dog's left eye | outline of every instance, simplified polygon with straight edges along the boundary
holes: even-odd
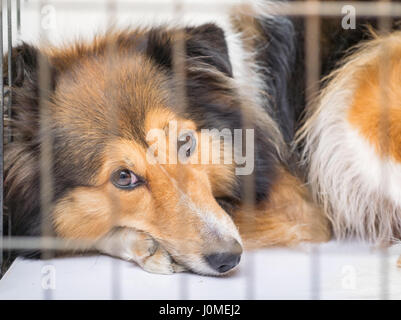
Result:
[[[142,184],[142,180],[131,171],[132,170],[126,169],[119,169],[113,173],[111,177],[111,181],[116,188],[127,189],[132,189],[141,184]]]

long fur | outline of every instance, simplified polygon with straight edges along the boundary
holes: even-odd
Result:
[[[40,235],[40,199],[39,154],[42,139],[39,130],[38,56],[42,55],[49,62],[52,78],[50,97],[54,109],[61,101],[54,101],[52,96],[62,76],[73,84],[78,76],[79,65],[85,63],[85,59],[95,59],[97,63],[105,63],[109,45],[123,54],[138,53],[145,54],[160,72],[168,79],[171,90],[175,90],[174,71],[172,64],[172,48],[178,30],[184,34],[186,58],[186,96],[188,108],[181,115],[194,121],[199,129],[214,129],[250,127],[255,130],[255,169],[253,175],[256,204],[266,200],[277,175],[277,166],[286,164],[285,156],[288,152],[288,146],[285,142],[293,133],[293,120],[290,115],[285,90],[292,64],[292,42],[286,43],[280,38],[291,39],[293,31],[288,20],[261,15],[253,21],[257,27],[258,46],[242,48],[244,67],[232,66],[230,54],[234,54],[231,40],[237,41],[237,48],[244,45],[240,34],[242,30],[235,30],[237,39],[227,38],[224,30],[214,24],[207,24],[196,27],[187,27],[180,30],[164,27],[131,31],[112,31],[94,40],[92,44],[76,43],[68,47],[39,49],[27,44],[23,44],[14,49],[13,69],[18,74],[15,78],[12,102],[13,115],[10,123],[14,141],[6,146],[5,171],[5,201],[8,211],[12,216],[12,235]],[[69,104],[76,114],[82,114],[89,124],[95,118],[97,122],[90,136],[79,136],[67,127],[75,125],[73,120],[66,124],[52,123],[50,127],[53,143],[54,161],[52,169],[54,177],[54,203],[74,188],[88,185],[99,169],[99,163],[110,128],[103,123],[111,111],[99,104],[99,111],[92,117],[84,112],[85,106],[78,103]],[[244,199],[244,181],[238,177],[226,194],[216,200],[237,207]],[[124,109],[123,119],[128,123],[141,123],[144,110],[137,113]],[[143,134],[138,128],[133,137],[145,144]],[[253,80],[247,85],[253,87],[255,95],[243,88],[246,79]],[[59,99],[68,99],[68,92],[63,92]],[[110,133],[113,135],[124,135],[126,131]],[[248,77],[244,76],[244,70],[250,70]],[[266,41],[270,37],[266,45],[260,45]]]
[[[388,37],[380,37],[359,45],[355,52],[346,59],[341,67],[336,70],[326,79],[327,85],[320,93],[314,108],[308,111],[305,124],[298,134],[298,140],[303,142],[303,159],[308,171],[308,181],[311,187],[315,200],[323,206],[331,221],[337,238],[354,237],[375,243],[387,243],[401,237],[401,207],[399,201],[392,199],[388,191],[389,181],[394,180],[390,187],[400,188],[399,180],[395,182],[400,176],[400,167],[387,160],[376,153],[366,139],[359,135],[355,128],[352,128],[347,120],[347,112],[352,101],[356,83],[355,77],[358,71],[366,67],[375,58],[381,54]],[[398,33],[389,37],[399,37]]]
[[[270,2],[260,3],[232,13],[230,22],[223,28],[213,23],[196,26],[173,27],[163,26],[142,29],[112,30],[88,43],[78,42],[59,48],[36,48],[25,43],[15,48],[12,62],[16,75],[13,87],[11,128],[14,140],[6,146],[5,181],[5,201],[8,213],[12,216],[12,234],[18,236],[41,236],[39,156],[45,133],[52,137],[53,162],[50,169],[53,177],[53,209],[50,222],[57,236],[76,239],[89,238],[98,240],[117,227],[144,231],[156,239],[179,262],[190,269],[203,273],[212,273],[203,256],[216,252],[221,243],[240,243],[238,229],[258,239],[249,239],[259,245],[294,244],[304,241],[325,241],[330,235],[327,220],[310,198],[307,190],[296,174],[296,157],[289,152],[297,124],[299,110],[293,104],[297,96],[300,50],[294,25],[287,17],[279,17],[263,11]],[[199,131],[203,129],[254,129],[254,171],[249,178],[234,175],[235,165],[223,165],[215,169],[205,165],[199,171],[192,167],[143,165],[143,153],[147,149],[146,128],[153,125],[166,129],[166,122],[170,118],[184,120]],[[46,133],[39,129],[40,108],[39,103],[38,58],[48,62],[51,75],[49,101],[45,105],[50,119]],[[146,183],[133,193],[112,187],[110,171],[117,171],[117,164],[146,177]],[[173,46],[183,44],[183,74],[176,74]],[[197,199],[196,207],[181,197],[181,189]],[[189,179],[178,188],[170,182],[178,180],[178,176]],[[246,210],[248,204],[254,205],[253,210]],[[112,254],[106,245],[104,252]],[[39,252],[25,252],[31,256]]]

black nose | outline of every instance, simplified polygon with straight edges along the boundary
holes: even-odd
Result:
[[[228,245],[224,245],[222,249],[224,248],[225,250],[221,252],[217,252],[206,255],[205,258],[207,262],[212,268],[220,273],[226,272],[235,267],[240,261],[242,250],[241,246],[236,240]]]

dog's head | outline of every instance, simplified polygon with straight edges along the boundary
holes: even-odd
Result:
[[[201,130],[209,125],[212,118],[220,129],[226,125],[213,110],[224,110],[225,117],[240,118],[235,90],[230,87],[231,67],[222,30],[213,25],[184,29],[179,32],[158,30],[127,32],[112,32],[90,44],[78,44],[68,48],[39,51],[25,44],[14,50],[13,132],[15,140],[7,146],[5,180],[7,205],[14,216],[15,234],[22,235],[39,234],[40,191],[39,178],[40,149],[45,135],[51,138],[52,158],[53,200],[51,223],[57,236],[75,239],[100,239],[116,227],[134,228],[148,233],[162,244],[177,262],[196,272],[207,274],[217,274],[226,272],[237,264],[242,250],[237,229],[229,215],[219,204],[217,198],[238,198],[238,185],[232,164],[201,164],[200,158],[216,147],[220,150],[220,144],[207,145],[200,137]],[[50,70],[50,93],[45,105],[46,125],[40,129],[38,58],[48,62]],[[183,83],[175,71],[173,53],[177,38],[184,43],[184,50],[179,54],[184,62]],[[219,263],[222,254],[230,258],[228,263]]]

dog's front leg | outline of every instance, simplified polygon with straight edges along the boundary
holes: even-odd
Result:
[[[234,212],[234,220],[239,229],[245,248],[250,249],[272,246],[292,246],[297,245],[303,242],[323,242],[331,240],[331,230],[329,221],[322,210],[313,202],[305,185],[296,177],[288,172],[287,170],[281,169],[278,173],[276,180],[270,192],[270,196],[267,200],[251,210],[245,207]]]
[[[172,259],[170,255],[159,243],[146,233],[130,228],[118,228],[111,231],[104,237],[97,242],[96,249],[102,253],[123,259],[129,261],[134,261],[146,271],[153,273],[168,274],[185,271],[185,268],[179,265]]]

